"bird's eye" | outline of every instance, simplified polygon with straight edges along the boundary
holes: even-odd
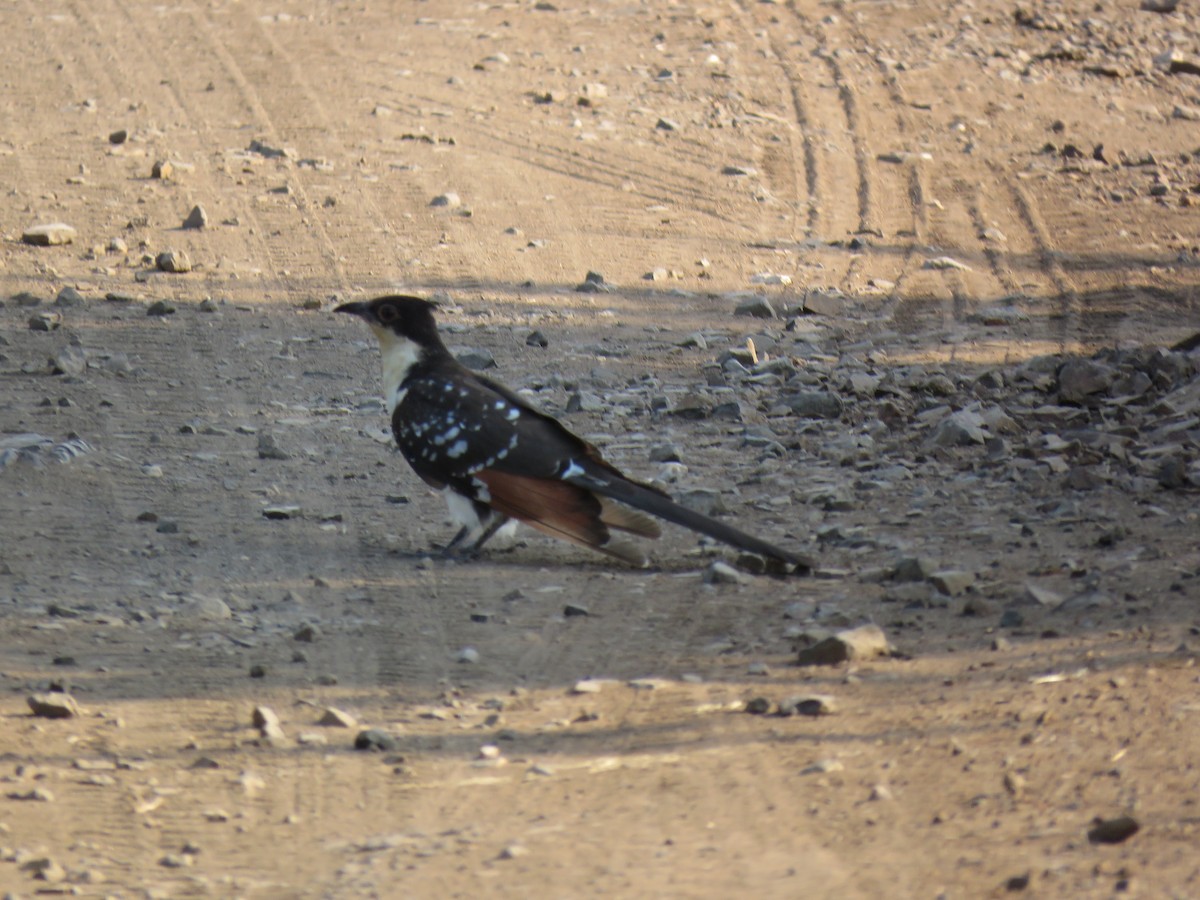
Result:
[[[379,321],[383,324],[390,324],[398,318],[398,312],[393,305],[385,303],[379,306],[377,313]]]

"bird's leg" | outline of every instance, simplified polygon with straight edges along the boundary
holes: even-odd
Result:
[[[492,537],[509,521],[509,517],[493,512],[491,521],[474,543],[470,551],[472,555],[477,554],[482,548],[485,543]]]
[[[463,525],[452,539],[441,550],[442,555],[449,556],[455,555],[459,547],[469,535],[471,530],[469,526]]]

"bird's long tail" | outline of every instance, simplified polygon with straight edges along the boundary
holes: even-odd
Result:
[[[677,503],[667,495],[653,488],[630,480],[612,471],[589,467],[593,470],[566,480],[606,497],[745,551],[805,569],[811,568],[811,561],[800,555],[774,545]]]

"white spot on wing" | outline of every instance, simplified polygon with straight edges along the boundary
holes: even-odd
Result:
[[[456,459],[462,456],[467,451],[468,446],[465,440],[460,439],[450,446],[446,452],[450,458]]]
[[[585,474],[584,470],[573,460],[569,460],[566,467],[562,472],[560,477],[564,479],[570,479],[579,477]]]

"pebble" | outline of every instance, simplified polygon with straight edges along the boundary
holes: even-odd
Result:
[[[155,258],[155,265],[158,270],[168,273],[179,274],[191,272],[193,267],[192,261],[185,251],[169,249],[158,254]]]
[[[75,308],[83,305],[84,299],[81,293],[74,288],[69,286],[65,286],[57,294],[55,300],[55,305],[61,308]]]
[[[463,664],[473,664],[478,662],[480,658],[479,652],[473,647],[468,646],[461,649],[456,656],[456,662]]]
[[[316,625],[309,623],[305,623],[298,628],[293,634],[293,640],[306,643],[312,643],[318,640],[321,635],[320,629]]]
[[[835,714],[838,710],[837,700],[832,695],[824,694],[810,694],[790,697],[780,703],[778,707],[778,714],[782,716],[789,716],[798,715],[815,717]]]
[[[57,884],[66,880],[67,872],[58,862],[49,857],[40,857],[24,862],[20,867],[21,871],[29,872],[34,879],[52,884]]]
[[[351,714],[337,707],[328,707],[323,710],[322,716],[318,719],[317,724],[325,727],[352,728],[356,727],[358,723],[355,717]]]
[[[355,738],[354,749],[362,751],[374,751],[385,752],[397,750],[398,742],[390,735],[380,729],[369,729],[361,732]]]
[[[1122,843],[1140,830],[1140,824],[1132,816],[1124,815],[1110,819],[1096,818],[1092,827],[1088,832],[1089,842],[1111,844]]]
[[[769,299],[761,296],[755,296],[740,301],[735,308],[734,315],[738,316],[771,319],[776,317],[776,312]]]
[[[111,144],[118,145],[125,143],[128,137],[128,133],[126,129],[119,129],[112,132],[108,135],[108,139]]]
[[[197,230],[205,228],[208,224],[209,220],[208,216],[204,208],[200,205],[195,205],[182,223],[182,228],[186,230]]]
[[[31,695],[27,699],[27,703],[33,715],[38,717],[56,719],[77,717],[82,714],[77,703],[71,695],[63,692],[49,692]]]
[[[801,770],[800,775],[819,774],[826,774],[844,771],[845,767],[843,763],[839,760],[830,758],[817,761]]]
[[[276,436],[271,433],[267,432],[259,435],[257,443],[257,454],[259,459],[272,460],[287,460],[291,458],[291,454],[279,447]]]
[[[797,661],[801,665],[833,665],[848,661],[862,661],[890,654],[891,648],[883,631],[877,625],[869,624],[854,629],[844,630],[799,651]]]
[[[151,177],[154,179],[169,180],[173,177],[175,170],[174,164],[167,160],[158,160],[153,163],[151,170]]]
[[[708,584],[744,584],[750,580],[747,576],[728,564],[720,561],[714,561],[708,566],[703,575],[703,583]]]
[[[590,616],[590,611],[588,607],[575,603],[567,603],[563,609],[563,616],[567,618],[578,617],[586,617]]]
[[[281,741],[286,738],[279,717],[269,706],[256,706],[253,711],[252,718],[252,723],[259,731],[262,736],[272,741]]]
[[[543,348],[547,347],[549,343],[548,339],[544,333],[539,330],[534,330],[525,337],[525,344],[528,346]]]
[[[606,293],[611,291],[612,287],[605,279],[603,275],[594,271],[588,271],[583,282],[575,287],[575,292],[588,293]]]
[[[31,227],[22,232],[22,241],[27,244],[38,246],[53,246],[70,244],[74,242],[77,233],[74,228],[64,223],[51,223]]]
[[[575,682],[571,690],[571,694],[596,694],[600,692],[606,682],[599,679],[585,679]]]
[[[943,570],[930,574],[929,580],[939,592],[948,596],[957,596],[963,593],[972,586],[975,580],[975,573],[959,570]]]
[[[836,394],[826,391],[802,391],[786,395],[781,398],[794,415],[801,418],[820,419],[837,419],[841,417],[845,406],[842,401]]]
[[[955,270],[970,271],[970,267],[948,256],[944,256],[927,259],[921,268],[933,270]]]
[[[56,330],[61,327],[63,321],[63,317],[61,313],[50,311],[44,311],[35,314],[28,319],[28,326],[30,330],[40,332],[48,332]]]
[[[165,300],[157,300],[147,308],[147,316],[154,317],[163,317],[175,314],[177,310],[173,304]]]
[[[454,192],[447,192],[436,196],[430,201],[430,207],[442,207],[452,209],[460,207],[462,203],[460,196]]]

